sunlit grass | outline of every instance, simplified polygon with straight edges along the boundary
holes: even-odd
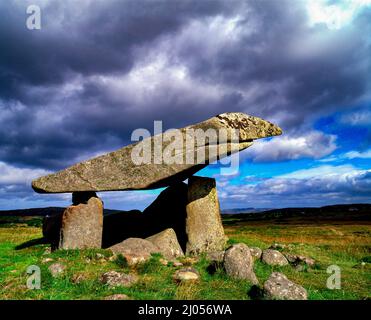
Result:
[[[44,253],[48,245],[38,244],[18,250],[19,245],[41,237],[41,228],[33,226],[38,224],[32,219],[32,225],[13,221],[0,227],[0,299],[100,299],[116,293],[123,293],[134,299],[251,299],[248,293],[252,285],[247,281],[230,279],[221,267],[211,274],[208,270],[208,261],[203,257],[193,266],[199,271],[201,279],[197,282],[179,285],[175,283],[172,277],[177,268],[163,265],[159,262],[160,256],[156,255],[148,262],[135,268],[130,268],[122,258],[110,259],[111,253],[107,250],[70,250]],[[250,246],[257,246],[263,249],[267,248],[273,243],[291,244],[288,251],[312,257],[318,262],[315,268],[297,272],[292,266],[278,267],[271,267],[259,261],[255,262],[254,269],[261,286],[273,271],[281,271],[290,279],[306,288],[310,299],[361,299],[370,298],[371,271],[369,267],[371,256],[371,226],[367,224],[305,224],[277,224],[258,222],[249,222],[226,226],[226,231],[231,243],[243,242]],[[137,274],[140,280],[130,288],[119,287],[112,289],[100,282],[101,274],[111,270]],[[339,265],[342,273],[342,290],[331,290],[326,288],[327,267],[334,264]],[[42,275],[41,290],[29,290],[26,285],[27,275],[26,270],[29,265],[40,265]],[[66,272],[59,277],[53,278],[48,270],[48,266],[55,262],[63,263],[67,267]],[[74,283],[72,279],[75,274],[82,274],[85,278],[79,283]],[[42,263],[45,258],[50,258],[54,261]],[[366,266],[360,266],[363,260]]]

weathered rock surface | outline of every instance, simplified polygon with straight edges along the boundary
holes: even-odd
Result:
[[[49,271],[53,277],[57,277],[63,273],[65,271],[66,267],[64,264],[58,263],[53,263],[55,264],[51,264],[48,268]]]
[[[258,284],[258,280],[253,270],[253,259],[251,255],[249,247],[246,244],[241,243],[235,244],[230,247],[225,251],[224,260],[224,265],[226,273],[230,276],[234,278],[241,279],[245,279],[249,280],[252,284]]]
[[[160,249],[151,242],[147,240],[139,238],[129,238],[120,243],[117,244],[109,248],[115,255],[119,254],[123,255],[126,259],[129,265],[134,265],[139,263],[144,262],[150,258],[152,253],[159,253]]]
[[[287,278],[284,274],[277,272],[273,272],[269,278],[264,284],[263,292],[264,296],[268,299],[291,300],[307,300],[307,291],[301,286],[294,283]]]
[[[206,255],[206,257],[209,261],[218,263],[222,263],[224,260],[225,251],[223,250],[218,251],[208,252]]]
[[[281,266],[288,265],[288,262],[284,255],[280,252],[276,250],[271,249],[267,249],[263,251],[262,256],[261,258],[263,262],[269,265],[276,266],[274,265]]]
[[[97,248],[101,248],[102,243],[103,221],[103,205],[101,200],[95,197],[91,197],[86,204],[82,203],[77,205],[68,207],[64,212],[62,216],[59,244],[59,249],[76,249]]]
[[[302,255],[298,255],[286,252],[282,252],[282,253],[286,258],[289,262],[289,263],[294,265],[296,266],[302,264],[302,265],[304,264],[310,267],[312,267],[314,266],[316,262],[313,258]]]
[[[216,184],[215,179],[195,176],[191,176],[188,181],[188,203],[186,207],[187,216],[186,223],[186,229],[188,240],[186,250],[186,254],[193,254],[197,255],[204,252],[219,251],[224,249],[227,239],[225,235],[221,219],[219,203],[216,188]]]
[[[160,253],[167,259],[171,259],[179,257],[184,255],[183,251],[178,242],[177,237],[174,230],[172,228],[168,228],[168,229],[147,238],[145,239],[153,243],[154,245],[160,249]]]
[[[76,164],[64,170],[37,179],[32,182],[32,187],[36,192],[45,193],[58,193],[82,191],[138,190],[156,188],[169,186],[175,182],[184,180],[204,167],[209,163],[233,153],[244,149],[252,145],[252,141],[256,139],[278,135],[283,132],[280,128],[262,119],[241,113],[224,113],[197,124],[183,128],[180,139],[174,139],[174,133],[166,133],[151,137],[113,152]],[[200,159],[196,156],[199,150],[203,150],[208,143],[207,139],[198,140],[188,129],[200,129],[204,132],[209,129],[219,130],[224,128],[228,133],[228,137],[210,145],[205,151],[205,159]],[[138,164],[142,150],[150,150],[150,163]],[[239,129],[239,141],[231,141],[232,133],[234,129]],[[191,150],[186,149],[187,141],[193,141],[196,147]],[[164,142],[159,149],[163,157],[157,157],[158,145],[160,141]],[[169,162],[168,158],[174,158],[173,154],[182,161]],[[186,161],[190,157],[196,161]]]
[[[108,296],[103,299],[105,300],[130,300],[130,297],[124,294],[114,294],[109,296]]]
[[[196,281],[200,279],[200,276],[198,272],[195,268],[190,267],[186,267],[178,270],[174,273],[173,278],[176,282],[192,281]]]
[[[75,284],[77,284],[81,283],[86,280],[87,280],[87,276],[83,273],[78,273],[74,274],[71,278],[71,282]]]
[[[130,274],[121,273],[114,271],[110,271],[105,273],[101,276],[101,282],[113,288],[120,286],[127,287],[129,287],[138,281],[138,277],[136,275]]]
[[[260,248],[256,247],[250,247],[250,251],[253,258],[257,260],[261,258],[262,254],[262,250]]]

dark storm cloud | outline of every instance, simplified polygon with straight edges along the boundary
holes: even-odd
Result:
[[[230,10],[225,2],[215,1],[175,1],[171,2],[157,1],[60,1],[40,2],[42,17],[42,30],[32,32],[25,27],[27,4],[38,4],[39,1],[25,1],[21,3],[14,1],[5,1],[0,4],[0,9],[2,17],[0,21],[0,50],[2,54],[0,58],[1,73],[0,71],[1,97],[12,99],[22,95],[18,88],[21,84],[42,85],[48,85],[66,81],[69,76],[76,73],[86,75],[98,73],[125,72],[131,68],[134,62],[133,47],[144,44],[148,45],[157,38],[164,34],[173,33],[190,19],[212,15],[222,12],[227,15]]]
[[[320,114],[324,114],[353,104],[370,89],[369,77],[371,49],[369,38],[371,27],[371,8],[365,9],[355,20],[353,25],[336,30],[328,30],[325,24],[311,27],[307,24],[308,19],[303,2],[287,1],[251,1],[246,8],[246,12],[242,12],[243,17],[238,22],[237,27],[242,29],[241,37],[230,45],[221,46],[212,51],[208,50],[208,41],[200,45],[197,38],[187,38],[187,42],[180,45],[177,54],[186,62],[194,76],[201,78],[206,81],[227,83],[243,91],[245,87],[255,84],[268,90],[261,90],[261,94],[245,100],[244,109],[262,116],[271,116],[279,112],[288,114],[281,119],[281,125],[287,129],[299,128],[305,122],[309,123]]]
[[[51,1],[42,6],[42,30],[28,31],[25,26],[27,2],[37,5],[38,1],[22,2],[5,1],[0,4],[0,135],[0,161],[17,165],[53,169],[59,169],[98,152],[113,150],[129,142],[131,131],[139,127],[151,129],[154,120],[163,120],[166,128],[186,125],[226,111],[243,111],[279,122],[287,132],[303,132],[311,128],[312,120],[336,107],[350,106],[367,92],[370,45],[366,40],[370,30],[370,10],[364,10],[351,26],[338,30],[329,30],[324,26],[309,27],[303,2],[268,1]],[[164,63],[151,78],[151,70],[128,76],[132,72],[156,61],[156,56],[167,56]],[[186,68],[187,79],[177,78],[177,68]],[[231,32],[226,32],[232,23],[236,24]],[[318,136],[315,141],[329,141]]]

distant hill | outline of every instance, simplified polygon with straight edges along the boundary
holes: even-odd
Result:
[[[234,221],[248,221],[271,220],[280,221],[284,222],[286,220],[300,219],[300,221],[309,220],[338,220],[347,221],[345,220],[354,221],[371,221],[371,204],[347,204],[343,205],[338,205],[324,206],[319,208],[313,207],[290,208],[270,209],[266,211],[256,212],[244,212],[236,214],[234,213],[229,213],[223,214],[223,219],[233,218]]]
[[[371,204],[346,204],[344,205],[337,205],[325,206],[317,208],[313,207],[288,208],[274,209],[261,209],[251,208],[229,209],[222,211],[223,219],[233,219],[235,221],[248,221],[271,220],[281,221],[283,222],[288,219],[313,220],[319,219],[322,220],[332,220],[371,221]],[[0,211],[0,216],[9,216],[18,217],[23,216],[28,217],[37,216],[42,217],[49,215],[57,214],[63,212],[65,208],[59,207],[48,207],[46,208],[38,208],[11,210],[6,210]],[[117,210],[105,209],[104,212],[105,215],[113,213],[121,212],[121,210]]]
[[[0,210],[0,217],[3,216],[41,216],[43,217],[48,215],[52,215],[56,214],[61,213],[66,209],[62,207],[47,207],[45,208],[33,208],[27,209],[5,210]],[[104,209],[104,214],[108,214],[117,212],[121,212],[118,210]]]

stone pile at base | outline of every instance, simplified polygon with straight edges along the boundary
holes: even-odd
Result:
[[[185,254],[197,255],[206,252],[213,252],[225,249],[226,239],[221,219],[215,179],[193,175],[209,164],[251,146],[256,139],[278,135],[282,133],[281,129],[268,121],[241,113],[224,113],[197,124],[180,129],[181,137],[176,143],[166,140],[166,133],[154,136],[105,155],[76,164],[69,168],[34,180],[31,185],[35,191],[41,193],[61,193],[72,192],[72,204],[62,214],[46,218],[43,227],[44,236],[51,243],[53,248],[66,249],[108,248],[126,255],[133,261],[140,261],[146,257],[136,256],[136,250],[145,248],[148,255],[157,251],[169,259]],[[126,212],[104,215],[103,203],[94,192],[110,191],[155,189],[161,187],[167,187],[148,208],[141,212],[137,210]],[[171,145],[173,153],[180,159],[188,159],[190,155],[196,162],[156,162],[153,151],[149,163],[137,164],[133,159],[133,152],[149,146],[153,150],[159,140],[164,142],[162,152],[165,156],[167,148]],[[226,130],[227,134],[223,140],[219,138],[215,144],[205,138],[203,142],[196,139],[195,148],[191,152],[185,147],[190,138],[189,129],[206,131],[210,130]],[[199,160],[198,153],[202,148],[206,149],[205,158]],[[231,137],[238,130],[237,141]],[[188,184],[183,183],[187,178]]]

